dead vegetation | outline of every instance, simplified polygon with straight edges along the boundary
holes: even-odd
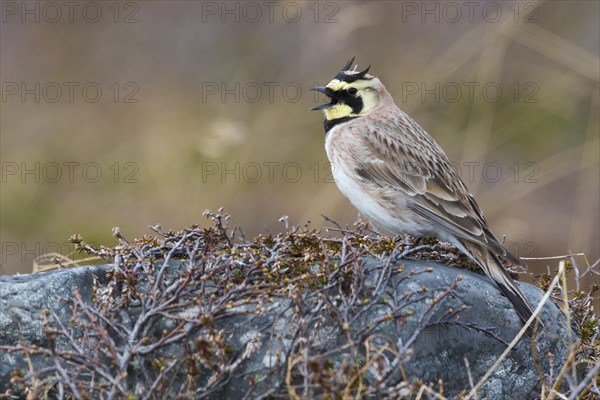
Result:
[[[214,222],[213,228],[203,229],[195,226],[179,231],[165,231],[159,226],[151,227],[155,235],[129,241],[116,228],[113,233],[120,243],[114,248],[88,245],[78,234],[71,239],[81,252],[115,265],[108,283],[95,285],[93,304],[87,304],[77,292],[67,300],[72,312],[70,323],[66,326],[50,311],[43,315],[44,335],[55,345],[48,348],[28,345],[0,346],[0,350],[16,352],[28,358],[43,356],[53,362],[43,370],[15,371],[11,382],[28,398],[111,399],[210,398],[226,386],[241,380],[254,384],[267,380],[274,383],[265,393],[248,393],[248,398],[405,398],[445,398],[443,381],[434,387],[395,379],[395,366],[389,364],[390,359],[402,360],[410,355],[410,340],[401,346],[376,337],[375,324],[355,330],[351,321],[368,312],[384,291],[378,283],[373,290],[365,290],[360,261],[364,255],[384,255],[388,263],[380,271],[380,280],[402,271],[390,261],[406,258],[424,259],[458,267],[470,264],[457,250],[432,239],[419,240],[409,237],[388,238],[372,231],[368,225],[359,221],[351,228],[343,228],[332,221],[334,235],[325,235],[306,226],[278,234],[264,234],[248,242],[239,228],[229,229],[229,216],[221,210],[204,214]],[[577,279],[590,273],[598,281],[598,262],[582,268],[571,255],[564,259],[558,272],[550,269],[539,279],[540,285],[556,303],[561,303],[579,338],[574,337],[569,359],[560,369],[540,378],[542,399],[598,399],[599,393],[600,336],[597,317],[593,310],[594,296],[598,297],[598,287],[568,289],[566,275],[575,275]],[[276,299],[291,299],[297,323],[288,329],[290,345],[286,354],[276,354],[276,369],[246,376],[239,367],[256,353],[263,332],[250,332],[242,351],[236,351],[227,340],[227,332],[218,328],[220,322],[235,315],[247,315],[257,319],[274,310]],[[310,334],[325,324],[324,314],[345,340],[326,352],[313,352],[318,340]],[[385,318],[404,320],[412,316],[406,305],[433,297],[423,288],[401,297]],[[476,398],[480,383],[470,381],[471,392],[462,394],[462,398]],[[455,282],[443,293],[432,299],[432,308],[454,289]],[[184,357],[173,357],[172,346],[183,348]],[[454,319],[461,310],[453,310],[445,317]],[[174,265],[179,265],[177,277],[170,273]],[[168,321],[167,325],[158,324],[159,317]],[[331,297],[332,288],[341,296]],[[6,399],[17,393],[5,393]],[[347,357],[335,358],[345,352]]]

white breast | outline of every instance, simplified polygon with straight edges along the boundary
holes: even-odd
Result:
[[[342,193],[360,212],[366,218],[388,230],[395,233],[407,231],[403,228],[405,222],[390,214],[390,212],[377,203],[371,195],[364,191],[357,181],[357,177],[352,166],[342,158],[337,150],[337,146],[332,146],[331,143],[339,127],[334,127],[327,136],[325,145],[327,154],[330,162],[333,176],[338,187]],[[401,216],[403,210],[397,210]]]

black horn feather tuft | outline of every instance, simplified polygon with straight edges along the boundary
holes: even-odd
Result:
[[[355,59],[355,57],[352,57],[352,59],[350,59],[342,69],[342,71],[345,71],[350,70],[351,67]]]
[[[365,70],[357,74],[357,79],[361,79],[365,77],[365,76],[368,72],[371,66],[370,64]]]
[[[365,70],[361,72],[357,72],[354,70],[350,70],[351,66],[355,59],[354,57],[348,61],[341,71],[335,77],[335,79],[349,83],[353,82],[359,79],[370,79],[373,77],[365,78],[371,66],[370,64]]]

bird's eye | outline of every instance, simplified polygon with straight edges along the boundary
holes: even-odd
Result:
[[[348,93],[351,95],[355,95],[357,93],[357,89],[355,88],[350,88],[349,90],[348,88]]]

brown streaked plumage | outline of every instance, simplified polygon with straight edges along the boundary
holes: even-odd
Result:
[[[379,79],[368,74],[369,68],[361,72],[350,70],[353,58],[327,86],[312,88],[331,97],[331,102],[314,108],[325,112],[326,148],[329,161],[337,167],[332,170],[339,189],[362,214],[393,233],[404,233],[420,237],[433,236],[455,245],[478,264],[511,302],[522,320],[526,321],[532,314],[532,307],[502,264],[502,259],[518,265],[524,265],[522,261],[501,244],[490,230],[487,222],[473,196],[452,167],[445,153],[432,137],[409,116],[398,108]]]

